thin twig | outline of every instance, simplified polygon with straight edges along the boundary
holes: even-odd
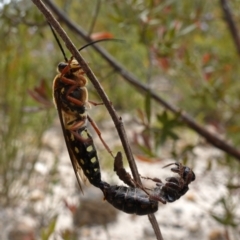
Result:
[[[175,114],[178,114],[179,118],[192,129],[207,140],[211,144],[216,147],[222,150],[228,154],[234,157],[240,162],[240,151],[225,141],[219,138],[218,136],[214,135],[207,130],[195,121],[191,116],[177,108],[166,101],[153,91],[146,85],[140,82],[138,78],[131,73],[124,67],[104,49],[97,45],[93,45],[92,47],[121,75],[124,79],[144,94],[150,94],[153,99],[160,104],[165,108]],[[45,1],[51,9],[58,17],[62,21],[73,31],[80,36],[87,42],[91,41],[86,32],[78,26],[71,21],[51,0],[45,0]]]
[[[121,118],[118,117],[108,98],[105,93],[94,74],[89,67],[67,35],[65,31],[62,29],[60,25],[50,12],[42,2],[41,0],[31,0],[38,8],[43,14],[49,23],[51,24],[62,39],[65,42],[66,46],[75,58],[77,60],[87,76],[94,86],[103,101],[113,120],[117,130],[123,146],[126,155],[132,172],[134,178],[137,183],[141,184],[141,180],[139,176],[136,164],[132,154],[130,146],[128,142]],[[158,240],[163,240],[160,229],[155,218],[154,214],[150,214],[149,219],[152,225]]]
[[[220,0],[220,4],[222,8],[223,12],[225,16],[225,19],[229,27],[229,29],[231,33],[236,48],[239,56],[240,56],[240,38],[238,32],[239,32],[235,23],[233,17],[231,10],[228,4],[227,0]]]
[[[90,27],[88,33],[89,37],[91,35],[94,29],[97,19],[100,9],[101,5],[101,0],[98,0],[96,4],[96,6],[94,10],[93,19],[92,19]]]

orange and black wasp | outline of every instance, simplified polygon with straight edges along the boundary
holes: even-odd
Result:
[[[78,62],[72,57],[68,60],[58,39],[51,25],[50,26],[63,54],[65,61],[58,64],[57,69],[58,73],[54,79],[53,84],[53,101],[57,109],[63,133],[69,154],[79,185],[82,191],[80,178],[81,168],[88,179],[90,183],[97,187],[101,180],[101,174],[98,156],[91,136],[87,129],[89,120],[106,148],[110,153],[113,156],[109,148],[102,138],[99,130],[96,125],[86,112],[89,107],[88,92],[86,87],[87,79],[84,72]],[[101,39],[87,44],[79,49],[80,51],[88,46],[101,41],[111,40],[109,39]]]

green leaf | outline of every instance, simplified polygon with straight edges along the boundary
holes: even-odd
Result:
[[[180,124],[178,118],[173,118],[171,119],[166,111],[164,111],[161,115],[159,114],[157,115],[157,119],[161,126],[159,131],[155,133],[156,138],[158,138],[159,139],[155,142],[158,144],[163,144],[167,141],[165,140],[171,139],[175,141],[179,139],[179,138],[178,134],[174,131],[176,127],[178,127]]]

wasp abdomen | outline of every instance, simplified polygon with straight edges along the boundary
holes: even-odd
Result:
[[[116,208],[126,213],[131,214],[144,215],[153,213],[157,211],[158,209],[158,202],[155,200],[150,199],[148,195],[145,192],[138,188],[129,187],[121,186],[114,185],[112,186],[107,183],[103,182],[101,182],[100,187],[102,190],[104,194],[106,200]]]
[[[68,137],[69,145],[71,146],[71,150],[76,159],[83,171],[85,175],[88,179],[90,183],[97,187],[99,187],[99,183],[101,182],[101,175],[99,161],[96,149],[94,145],[93,140],[91,136],[86,129],[79,129],[81,130],[77,131],[77,135],[75,135],[69,131],[68,132]],[[76,136],[83,138],[80,142],[79,140]]]

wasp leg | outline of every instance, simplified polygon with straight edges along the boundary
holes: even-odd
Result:
[[[104,103],[103,102],[99,103],[92,101],[89,100],[88,102],[94,106],[104,105]]]
[[[158,183],[162,183],[162,181],[158,178],[154,178],[139,176],[142,178],[148,180],[152,180],[154,182]]]
[[[178,167],[174,168],[171,168],[171,171],[177,173],[182,177],[183,177],[184,172],[184,168],[181,163],[176,163],[174,164]]]
[[[94,141],[90,138],[83,138],[81,135],[76,132],[72,131],[70,131],[75,137],[77,139],[83,143],[88,144],[92,144],[93,142]]]
[[[184,178],[185,167],[180,163],[172,163],[170,164],[169,164],[163,167],[164,168],[168,167],[172,165],[176,165],[178,167],[171,168],[171,171],[178,174],[183,178]]]
[[[166,168],[172,165],[177,165],[179,163],[172,163],[168,164],[161,168]]]
[[[165,199],[166,198],[164,198],[160,196],[150,195],[152,194],[149,195],[148,193],[148,195],[151,200],[160,201],[161,203],[166,204],[167,203]]]
[[[98,135],[99,137],[106,149],[110,154],[113,158],[115,158],[112,152],[109,147],[103,139],[101,135],[101,132],[94,121],[89,117],[91,116],[87,116],[87,118]]]
[[[182,180],[175,177],[171,177],[166,179],[167,183],[163,186],[168,189],[172,189],[174,191],[181,191],[182,187],[183,189],[184,183],[180,181]]]
[[[97,103],[93,101],[89,101],[87,101],[93,105],[93,106],[104,105],[104,103]],[[108,102],[111,104],[112,106],[112,102]]]
[[[63,77],[65,76],[60,76],[60,78],[59,76],[60,80],[66,84],[71,85],[77,85],[75,80],[73,80],[69,78]]]
[[[166,204],[165,198],[164,198],[159,195],[154,195],[150,193],[145,189],[147,188],[145,188],[141,185],[136,182],[136,186],[148,195],[149,199],[162,202],[164,204]],[[159,188],[154,188],[157,189],[161,189]]]
[[[72,85],[68,90],[66,94],[66,96],[67,100],[68,100],[76,105],[81,107],[82,106],[86,103],[82,101],[81,101],[78,99],[71,96],[70,95],[74,90],[79,89],[79,87],[76,83],[75,85]],[[88,96],[86,92],[86,90],[83,92],[85,92],[85,96],[81,98],[85,99],[83,100],[86,101]],[[81,88],[82,90],[86,88]]]
[[[81,121],[79,121],[71,125],[70,127],[66,128],[66,130],[70,131],[74,136],[77,139],[83,143],[89,144],[93,143],[93,142],[92,138],[83,138],[81,135],[81,134],[86,128],[86,124],[87,120],[86,118]]]

